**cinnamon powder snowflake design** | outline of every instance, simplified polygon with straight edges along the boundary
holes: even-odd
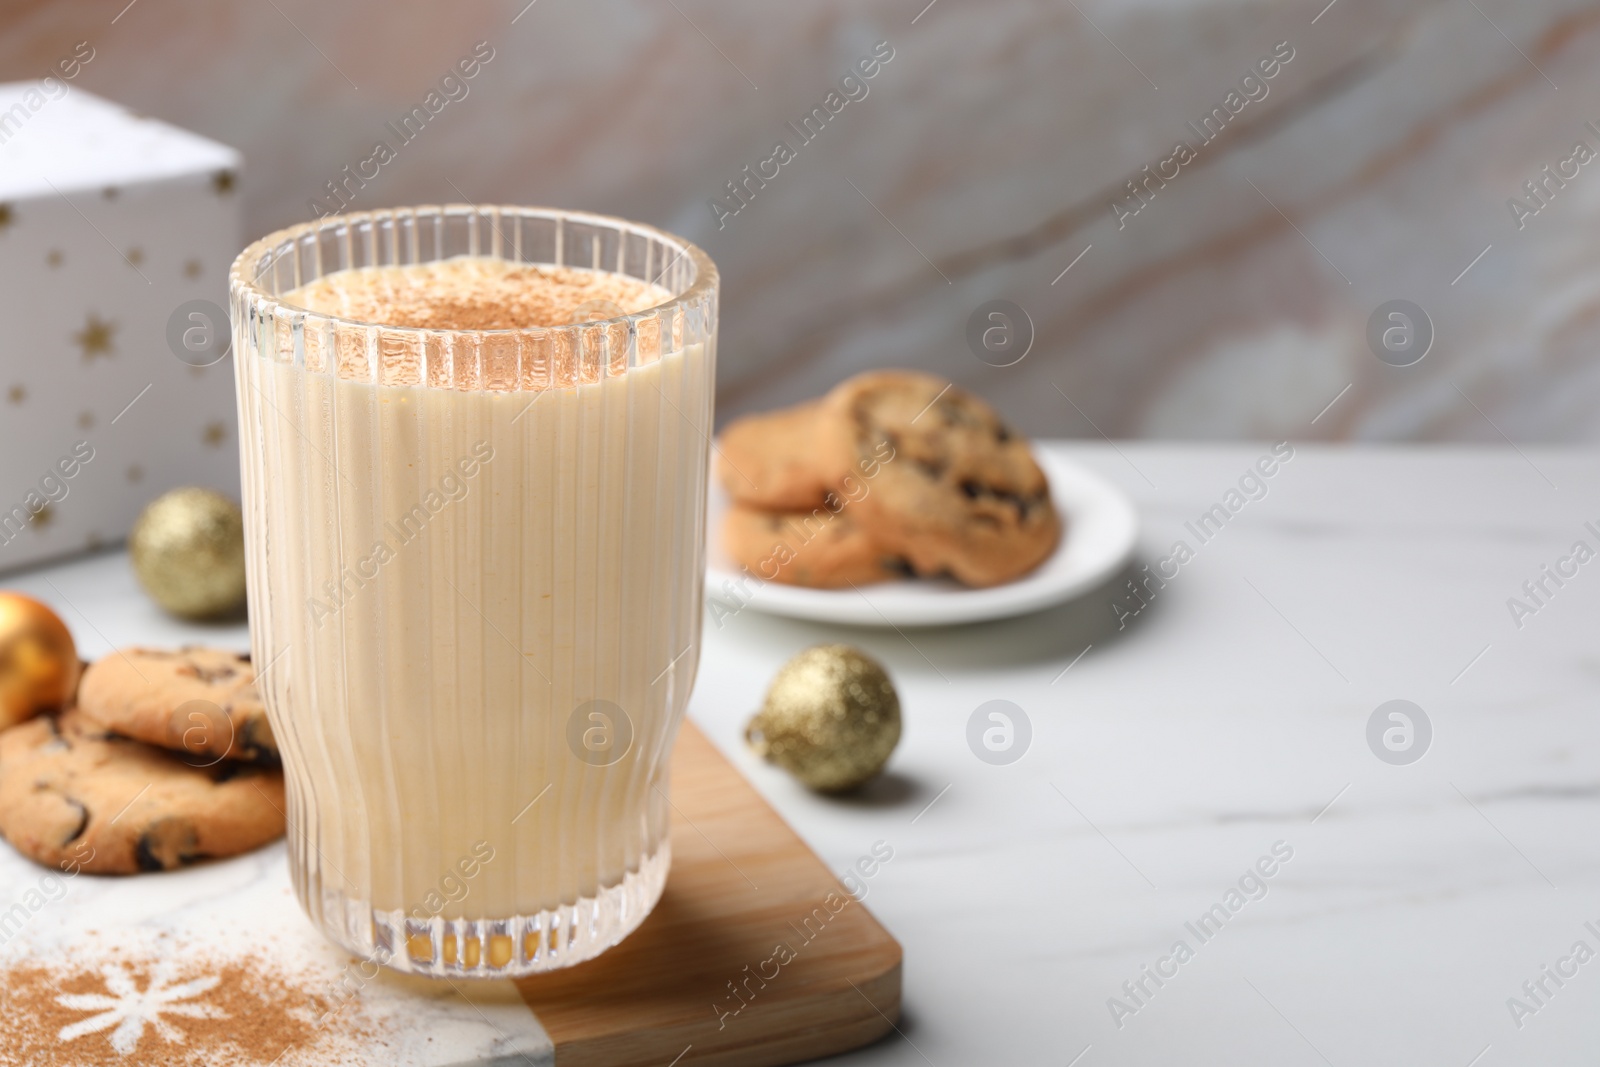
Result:
[[[195,998],[217,986],[220,980],[217,976],[206,976],[171,985],[173,967],[167,960],[153,966],[147,987],[141,991],[135,978],[123,964],[111,964],[101,969],[107,993],[63,994],[56,997],[57,1004],[72,1010],[99,1013],[61,1028],[58,1040],[65,1042],[110,1030],[109,1042],[114,1050],[124,1056],[134,1052],[148,1024],[165,1041],[172,1044],[185,1044],[185,1034],[162,1017],[168,1015],[202,1019],[227,1018],[226,1013],[209,1004],[193,1002]]]

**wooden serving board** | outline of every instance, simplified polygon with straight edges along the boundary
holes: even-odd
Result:
[[[554,1043],[556,1067],[662,1067],[675,1061],[682,1067],[784,1065],[840,1052],[875,1040],[891,1030],[900,1010],[902,948],[694,726],[686,722],[675,751],[671,788],[673,865],[662,899],[637,932],[599,958],[562,972],[520,980],[517,985]]]
[[[335,949],[312,928],[293,896],[282,842],[252,854],[174,872],[117,878],[54,875],[0,844],[0,993],[14,1010],[0,1013],[0,1067],[122,1063],[222,1067],[294,1067],[335,1062],[397,1064],[409,1067],[640,1065],[791,1064],[857,1047],[890,1032],[900,1011],[902,949],[693,725],[686,722],[675,751],[671,792],[673,865],[662,899],[643,925],[621,944],[590,963],[521,981],[432,981],[384,972]],[[138,1026],[126,1022],[153,1001],[174,1004]]]

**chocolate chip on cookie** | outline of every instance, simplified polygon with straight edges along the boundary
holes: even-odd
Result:
[[[1010,429],[989,405],[938,377],[910,371],[880,371],[859,375],[840,384],[824,398],[824,409],[846,426],[844,434],[830,439],[841,452],[829,462],[836,468],[875,462],[876,470],[859,504],[859,520],[892,555],[904,557],[918,575],[948,574],[969,586],[990,586],[1013,580],[1033,569],[1053,552],[1061,534],[1061,520],[1051,501],[1048,482],[1021,435]]]
[[[137,648],[123,649],[99,660],[87,670],[80,685],[78,703],[82,711],[116,734],[191,754],[196,763],[227,757],[270,765],[278,764],[277,746],[255,680],[255,672],[248,655],[196,646],[173,651]]]
[[[188,765],[174,753],[111,734],[75,708],[56,716],[41,717],[0,733],[0,833],[20,851],[41,864],[60,869],[112,875],[170,869],[204,857],[224,857],[251,850],[284,834],[285,787],[280,771],[229,763],[203,768]]]
[[[808,512],[769,512],[735,504],[724,517],[722,545],[729,555],[759,579],[819,588],[836,588],[874,583],[905,575],[906,563],[878,544],[846,507],[835,508],[825,505]],[[829,501],[837,506],[841,501],[833,496]]]
[[[717,440],[717,477],[732,499],[745,505],[777,511],[801,511],[824,505],[827,493],[852,469],[848,465],[840,467],[835,464],[837,449],[818,448],[818,437],[838,434],[843,427],[829,418],[820,401],[810,401],[802,405],[738,419],[727,426]]]

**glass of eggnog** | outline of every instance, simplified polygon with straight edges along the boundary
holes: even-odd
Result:
[[[565,967],[597,955],[635,929],[659,899],[669,866],[667,763],[697,669],[702,601],[705,503],[712,418],[718,272],[700,248],[651,227],[603,216],[544,209],[453,205],[339,215],[272,234],[243,251],[230,272],[254,662],[288,782],[289,868],[300,903],[327,938],[397,970],[440,976],[513,976]]]

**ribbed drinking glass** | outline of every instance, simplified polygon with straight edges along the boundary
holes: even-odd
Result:
[[[289,854],[295,890],[310,917],[334,943],[400,970],[447,976],[510,976],[564,967],[599,954],[637,926],[658,900],[669,865],[667,763],[697,669],[704,569],[704,522],[719,283],[713,263],[694,245],[644,225],[587,214],[533,208],[445,206],[347,214],[277,232],[244,250],[230,272],[254,662],[287,777]],[[577,322],[511,330],[421,329],[342,319],[293,306],[295,291],[335,272],[444,262],[461,256],[579,268],[659,286],[659,303],[642,311],[592,307]]]

